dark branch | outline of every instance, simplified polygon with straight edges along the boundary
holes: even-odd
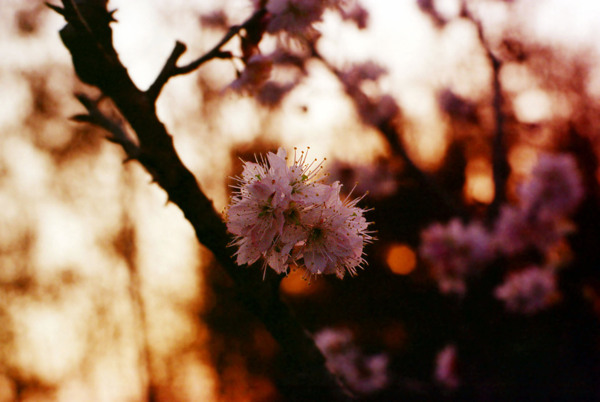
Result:
[[[394,154],[400,156],[406,165],[407,173],[413,177],[440,203],[439,205],[443,206],[450,216],[457,216],[466,219],[468,215],[467,211],[458,203],[440,186],[428,175],[416,165],[406,151],[405,147],[401,144],[399,138],[400,136],[393,124],[387,121],[380,124],[376,127],[388,142]]]
[[[184,66],[177,66],[177,62],[181,56],[186,51],[186,47],[184,43],[177,41],[173,50],[155,81],[146,92],[149,100],[153,101],[157,99],[162,89],[169,79],[175,76],[189,73],[195,70],[208,61],[215,59],[228,59],[232,57],[231,52],[221,50],[221,48],[243,29],[251,25],[256,23],[256,21],[264,16],[266,10],[262,9],[256,12],[241,25],[232,26],[220,41],[208,52],[199,58]]]

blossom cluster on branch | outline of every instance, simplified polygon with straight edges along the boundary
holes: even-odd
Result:
[[[246,162],[241,176],[236,178],[238,182],[227,213],[227,228],[235,237],[232,244],[239,247],[235,254],[238,265],[251,264],[263,257],[265,270],[268,265],[278,273],[287,273],[291,264],[303,264],[310,275],[335,274],[342,279],[348,271],[352,276],[364,264],[363,251],[364,244],[372,240],[364,214],[365,210],[355,206],[362,197],[355,199],[341,199],[340,194],[341,185],[337,182],[326,184],[317,178],[323,165],[315,160],[307,163],[308,151],[295,154],[291,167],[287,165],[287,152],[280,147],[277,153],[270,152],[260,163]]]
[[[240,33],[242,53],[239,58],[242,64],[237,71],[237,78],[227,87],[242,94],[252,96],[262,105],[268,107],[276,107],[308,74],[306,67],[307,61],[315,56],[315,50],[321,35],[318,24],[323,22],[324,14],[328,11],[335,13],[344,21],[350,22],[359,29],[367,28],[368,12],[357,0],[326,0],[252,0],[255,13],[262,13],[260,18]],[[267,52],[262,44],[265,36],[274,39],[275,47]],[[205,17],[212,22],[217,16],[213,13]]]

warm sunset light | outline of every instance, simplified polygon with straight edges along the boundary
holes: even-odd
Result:
[[[464,189],[465,198],[469,202],[477,202],[485,204],[491,203],[494,197],[494,185],[492,177],[492,168],[490,164],[486,159],[481,158],[477,158],[468,162],[466,170],[466,181]]]
[[[319,288],[319,281],[318,279],[310,281],[307,277],[304,269],[297,268],[290,271],[290,273],[281,281],[281,291],[286,294],[294,296],[307,295],[316,292]]]

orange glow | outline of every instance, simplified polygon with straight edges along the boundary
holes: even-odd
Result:
[[[446,128],[443,123],[436,119],[421,121],[414,122],[412,126],[407,127],[403,138],[409,154],[417,165],[424,170],[435,170],[439,165],[446,153],[448,145],[448,139],[446,133]]]
[[[512,147],[508,153],[508,161],[511,168],[511,175],[508,182],[508,192],[510,196],[514,197],[516,188],[521,181],[530,174],[530,173],[537,161],[537,155],[538,151],[533,147],[529,145],[518,145]]]
[[[468,162],[466,169],[466,180],[464,190],[464,195],[467,202],[477,202],[487,204],[492,203],[494,196],[494,188],[492,167],[489,161],[483,158],[477,158]]]
[[[537,152],[535,148],[527,145],[518,145],[511,148],[508,154],[508,159],[512,172],[518,175],[525,175],[529,174],[535,164],[537,160]]]
[[[292,269],[288,275],[282,280],[281,285],[281,291],[289,295],[304,295],[312,293],[316,290],[316,281],[309,281],[305,276],[305,271],[301,269]]]
[[[412,272],[416,266],[416,254],[408,245],[397,243],[391,246],[388,250],[386,258],[386,263],[392,272],[399,275],[406,275]]]

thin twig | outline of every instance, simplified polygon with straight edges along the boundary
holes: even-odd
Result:
[[[215,59],[227,59],[232,57],[231,52],[221,50],[221,48],[243,29],[253,23],[264,15],[265,11],[263,8],[257,11],[241,25],[232,26],[220,41],[210,50],[202,56],[188,64],[183,66],[177,66],[177,62],[181,56],[186,50],[186,46],[184,43],[177,41],[173,50],[155,81],[149,88],[146,93],[150,101],[156,100],[162,89],[169,79],[175,76],[189,73],[195,70],[208,61]]]

